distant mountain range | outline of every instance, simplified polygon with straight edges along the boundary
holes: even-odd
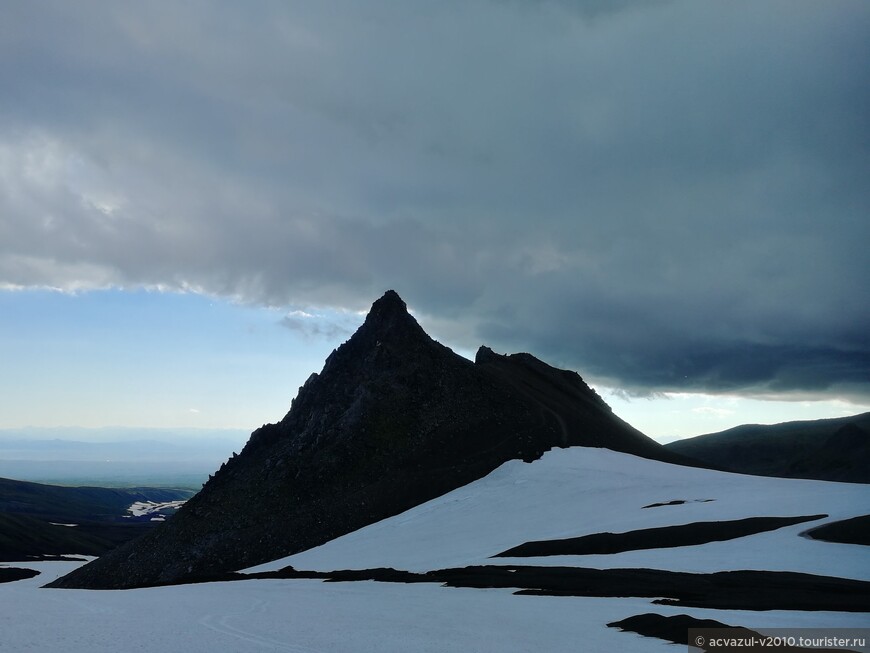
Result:
[[[44,483],[66,485],[130,486],[183,486],[198,490],[212,472],[233,452],[241,449],[246,438],[232,430],[169,429],[141,429],[121,428],[99,429],[63,428],[0,429],[0,476]]]
[[[870,412],[849,417],[808,421],[796,421],[773,425],[743,425],[724,431],[673,442],[665,445],[668,450],[691,457],[726,470],[749,474],[784,477],[870,483]]]

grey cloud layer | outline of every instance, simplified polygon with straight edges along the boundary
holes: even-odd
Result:
[[[461,347],[482,341],[506,350],[526,349],[632,390],[680,389],[868,392],[870,357],[868,150],[870,9],[865,2],[492,2],[480,2],[16,3],[5,9],[0,32],[0,285],[78,287],[145,284],[231,295],[253,302],[362,308],[387,287],[396,287],[421,314],[439,315],[439,329]]]

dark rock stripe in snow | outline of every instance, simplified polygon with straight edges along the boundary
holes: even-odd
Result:
[[[739,626],[731,626],[711,619],[699,619],[692,616],[683,614],[670,616],[665,616],[653,613],[648,613],[629,617],[620,621],[608,623],[608,627],[617,628],[625,632],[633,632],[643,636],[661,639],[672,643],[685,645],[689,644],[688,632],[689,628],[698,629],[731,629],[729,636],[746,639],[754,638],[761,641],[765,639],[763,635],[755,631]],[[824,653],[836,651],[848,651],[844,649],[825,649],[789,647],[778,646],[775,651],[810,653]],[[722,647],[709,649],[699,647],[696,641],[693,641],[694,650],[713,651],[717,650],[722,651]],[[764,648],[750,647],[742,650],[752,651],[757,650],[768,650]]]
[[[656,603],[704,608],[738,610],[776,610],[870,612],[870,582],[793,572],[775,572],[748,570],[707,573],[693,573],[646,569],[600,569],[561,567],[515,566],[487,566],[448,569],[419,573],[388,569],[350,570],[327,572],[300,571],[289,567],[277,572],[250,574],[248,578],[278,578],[321,579],[334,582],[368,580],[387,582],[435,582],[454,587],[479,588],[518,588],[517,594],[531,595],[657,598]]]
[[[669,506],[686,504],[686,500],[673,500],[666,502],[659,502],[643,506],[642,509]]]
[[[35,570],[23,568],[14,568],[0,567],[0,583],[11,582],[31,578],[40,574],[40,572]]]
[[[870,545],[870,514],[830,523],[806,531],[801,534],[810,538],[829,542],[864,545]]]
[[[686,504],[689,501],[685,500],[672,500],[665,502],[659,502],[643,506],[642,505],[642,509]],[[715,501],[715,499],[696,499],[691,502],[701,502],[703,503]]]
[[[646,569],[599,569],[564,567],[516,566],[485,565],[437,570],[421,573],[385,568],[327,571],[309,571],[286,567],[278,571],[245,574],[233,572],[188,577],[185,581],[166,582],[162,585],[266,579],[319,579],[329,582],[373,581],[407,583],[435,583],[464,588],[511,588],[524,595],[656,598],[655,603],[712,609],[870,612],[870,582],[793,572],[775,572],[748,570],[708,573],[693,573]]]
[[[682,525],[644,529],[620,533],[597,533],[579,537],[556,540],[530,541],[491,557],[531,557],[561,555],[615,554],[626,551],[699,545],[710,542],[734,539],[823,518],[828,515],[811,515],[792,517],[756,517],[730,521],[698,522]]]
[[[607,627],[616,628],[624,632],[632,632],[646,637],[657,638],[676,644],[689,645],[688,628],[695,628],[711,629],[716,628],[736,628],[718,621],[707,619],[700,619],[684,614],[669,616],[665,616],[653,613],[638,614],[622,620],[608,623]],[[751,636],[752,632],[741,628],[741,635]]]

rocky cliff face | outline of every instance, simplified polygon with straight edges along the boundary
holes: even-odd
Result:
[[[555,369],[527,354],[499,355],[483,347],[473,364],[430,338],[413,318],[399,296],[391,290],[376,302],[357,333],[328,357],[322,371],[308,378],[283,421],[256,429],[242,452],[228,461],[176,515],[152,533],[113,551],[51,584],[58,588],[125,588],[177,582],[249,566],[299,552],[407,509],[482,477],[509,459],[535,460],[550,448],[576,445],[599,446],[672,462],[683,461],[613,415],[608,406],[573,372]]]

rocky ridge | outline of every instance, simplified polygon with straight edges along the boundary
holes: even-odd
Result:
[[[309,376],[282,421],[257,428],[240,454],[225,462],[197,495],[164,525],[51,583],[53,587],[101,589],[138,587],[182,582],[254,565],[304,550],[410,508],[477,479],[510,459],[535,460],[550,448],[582,445],[608,448],[668,462],[691,464],[686,458],[665,449],[614,415],[606,403],[573,372],[556,369],[527,354],[500,355],[483,346],[472,363],[427,336],[396,292],[389,291],[375,303],[359,330],[328,357],[321,373]]]

